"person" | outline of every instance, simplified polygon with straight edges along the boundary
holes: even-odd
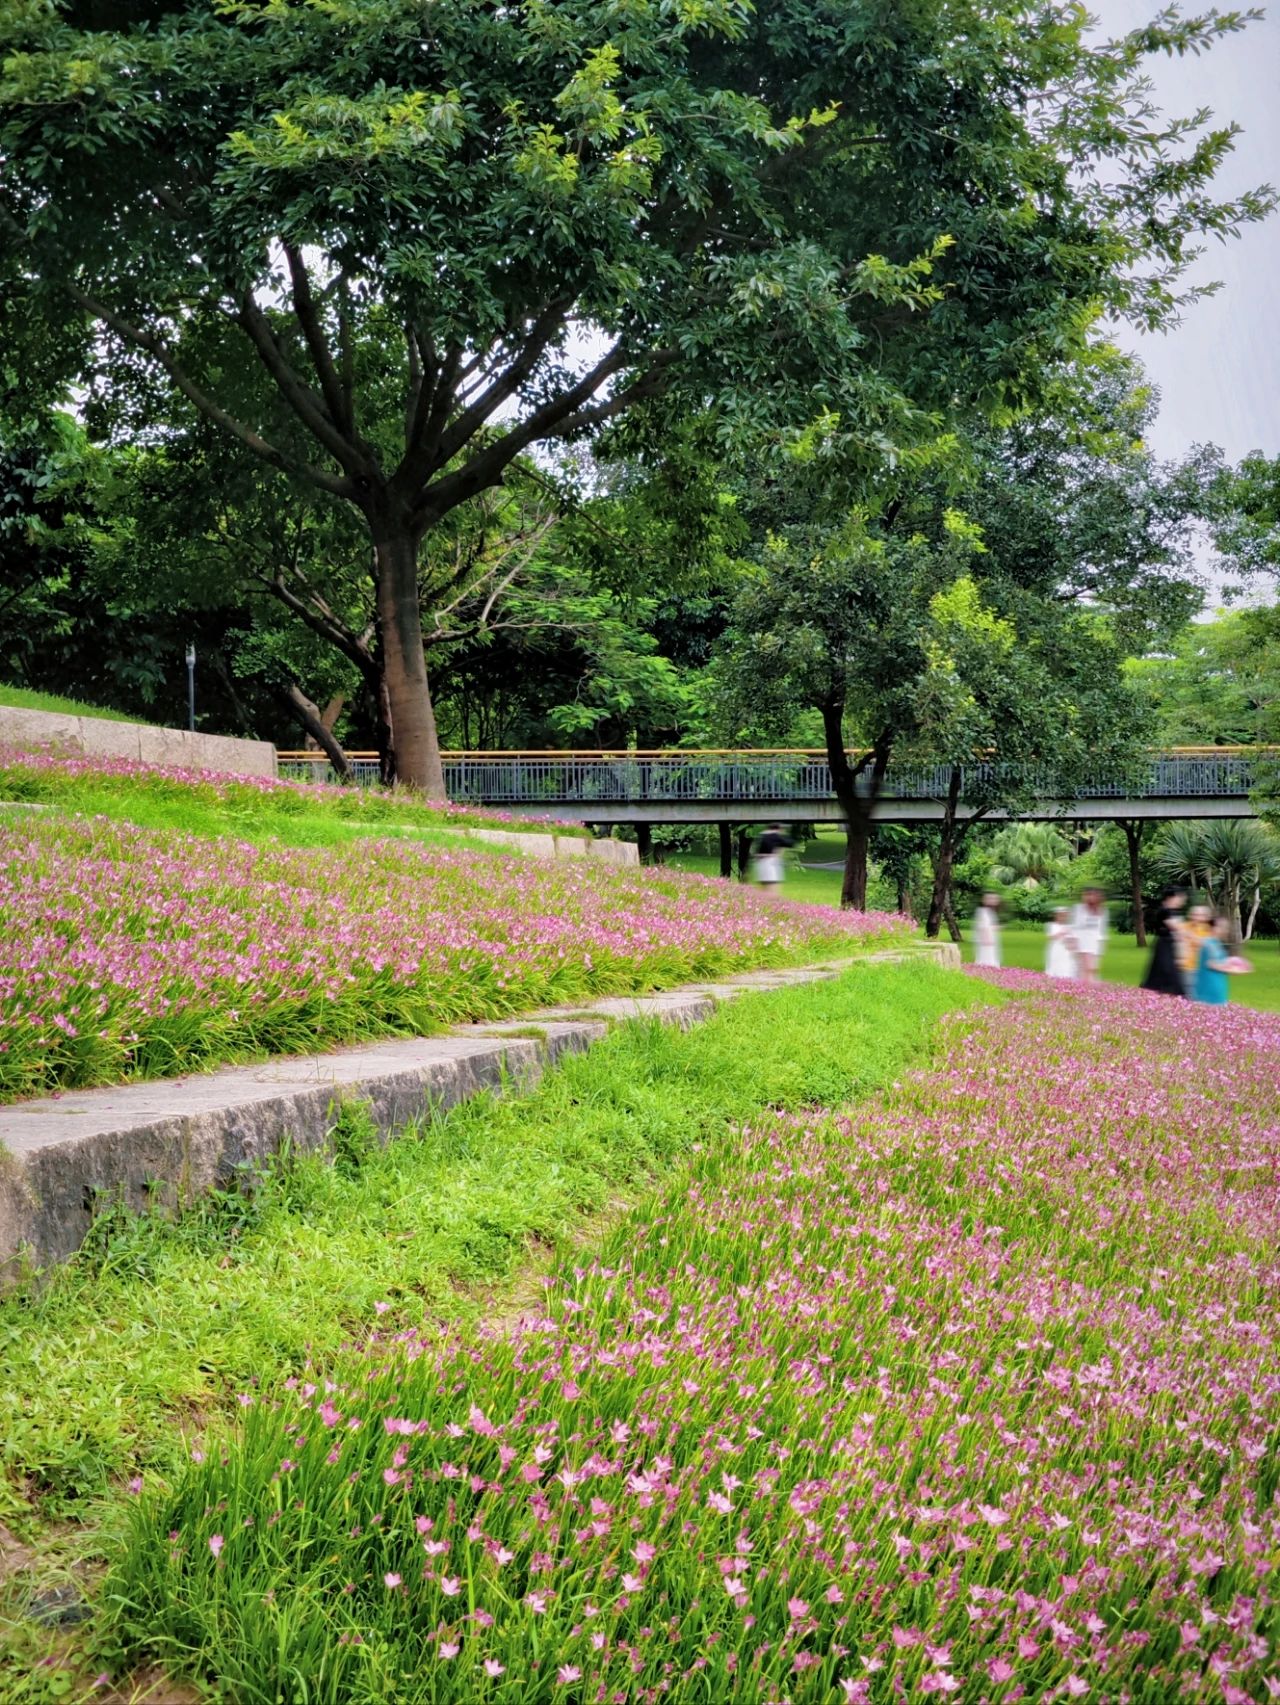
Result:
[[[1107,933],[1107,913],[1102,890],[1094,887],[1084,890],[1081,900],[1073,909],[1070,919],[1076,942],[1076,974],[1087,984],[1095,983]]]
[[[1196,905],[1189,908],[1186,923],[1178,941],[1178,961],[1189,995],[1193,992],[1192,988],[1198,972],[1201,947],[1213,932],[1213,914],[1210,907],[1203,905]]]
[[[1052,977],[1070,979],[1076,976],[1076,938],[1073,932],[1069,910],[1065,907],[1058,907],[1047,927],[1046,974]]]
[[[1151,962],[1142,986],[1147,991],[1176,996],[1185,996],[1186,992],[1178,961],[1177,950],[1184,924],[1181,915],[1186,905],[1187,891],[1180,886],[1167,889],[1161,899]]]
[[[975,911],[973,921],[974,965],[998,968],[1001,964],[999,918],[1000,897],[993,893],[987,893],[982,898],[981,904]]]
[[[1199,944],[1194,980],[1190,991],[1193,999],[1201,1004],[1226,1005],[1229,999],[1228,976],[1235,973],[1247,972],[1252,968],[1247,960],[1232,955],[1227,944],[1230,932],[1230,919],[1220,915],[1213,922],[1210,932]]]
[[[767,890],[776,890],[783,882],[785,873],[783,853],[791,843],[778,823],[769,826],[759,839],[755,851],[754,876],[756,883]]]

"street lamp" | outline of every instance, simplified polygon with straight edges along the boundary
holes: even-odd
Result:
[[[188,642],[185,653],[188,679],[188,730],[194,733],[195,729],[195,673],[196,651],[193,643]]]

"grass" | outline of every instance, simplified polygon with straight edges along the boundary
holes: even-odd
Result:
[[[104,1590],[112,1632],[126,1654],[159,1658],[244,1705],[561,1705],[669,1699],[673,1705],[880,1705],[948,1693],[970,1702],[1080,1700],[1249,1705],[1266,1697],[1280,1628],[1280,1402],[1277,1274],[1280,1024],[1264,1015],[1151,1000],[1121,989],[1054,988],[1011,974],[1027,996],[948,1025],[931,1070],[898,1077],[848,1117],[833,1112],[847,1069],[838,1057],[808,1077],[824,990],[777,1059],[799,1108],[724,1130],[741,1099],[704,1072],[755,1073],[748,1051],[780,1040],[753,1027],[726,1058],[695,1062],[718,1116],[686,1171],[614,1228],[595,1259],[566,1259],[522,1334],[416,1332],[402,1314],[333,1359],[317,1355],[301,1384],[250,1391],[243,1425],[134,1507],[127,1545]],[[892,984],[878,985],[893,1054],[903,1021]]]
[[[427,845],[456,844],[458,830],[483,828],[584,837],[582,824],[514,818],[469,807],[434,805],[402,792],[233,777],[173,768],[158,768],[127,760],[83,758],[43,751],[0,750],[0,802],[41,805],[80,815],[97,816],[146,828],[301,848],[343,847],[368,837],[413,839]]]
[[[841,879],[840,870],[808,869],[796,860],[832,862],[840,857],[839,843],[829,838],[812,842],[790,859],[784,891],[786,898],[815,904],[838,905]],[[1251,944],[1245,951],[1255,968],[1251,975],[1231,979],[1231,1003],[1265,1011],[1280,1011],[1280,943],[1271,938]],[[1112,932],[1100,970],[1103,982],[1138,988],[1149,966],[1150,948],[1139,948],[1131,937]],[[1003,960],[1008,967],[1044,971],[1045,941],[1044,926],[1014,922],[1003,926]],[[676,854],[669,860],[673,867],[717,876],[719,861],[705,854]],[[972,962],[973,952],[966,925],[962,924],[965,938],[961,946],[965,962]]]
[[[82,702],[75,699],[33,691],[0,683],[0,707],[26,709],[103,720],[139,723],[142,719]]]
[[[983,986],[930,967],[867,966],[832,981],[740,997],[691,1033],[633,1022],[616,1027],[587,1054],[567,1057],[531,1094],[504,1100],[481,1097],[377,1147],[357,1106],[346,1108],[334,1128],[334,1164],[291,1156],[173,1222],[108,1215],[74,1260],[0,1299],[0,1520],[23,1540],[50,1534],[52,1524],[76,1523],[59,1543],[63,1554],[98,1556],[119,1525],[130,1477],[140,1474],[148,1486],[178,1471],[193,1443],[237,1413],[236,1393],[271,1386],[310,1358],[325,1360],[379,1317],[384,1328],[417,1328],[434,1321],[471,1321],[509,1306],[510,1287],[536,1252],[564,1253],[592,1226],[639,1199],[692,1152],[767,1108],[844,1103],[889,1081],[924,1054],[940,1015],[1001,998]]]
[[[1280,951],[1275,940],[1253,942],[1244,950],[1254,967],[1252,975],[1231,977],[1231,1003],[1263,1011],[1280,1011]],[[1131,936],[1111,934],[1101,964],[1101,977],[1104,982],[1136,988],[1141,984],[1150,963],[1151,947],[1139,948]],[[1046,941],[1043,926],[1016,923],[1005,926],[1002,932],[1002,963],[1011,968],[1043,971]],[[972,946],[967,939],[963,947],[966,961],[972,958]]]

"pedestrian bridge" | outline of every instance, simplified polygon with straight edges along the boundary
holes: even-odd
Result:
[[[764,820],[815,822],[841,820],[825,754],[819,750],[667,751],[559,751],[461,751],[444,753],[446,789],[454,802],[488,806],[520,815],[555,814],[600,823],[759,822]],[[990,811],[988,819],[1072,820],[1242,817],[1252,815],[1251,791],[1269,776],[1280,780],[1280,748],[1215,747],[1159,751],[1124,774],[1099,774],[1070,798],[1055,797],[1046,775],[1043,793],[1036,790],[1037,771],[1021,769],[1009,774],[1024,797],[1029,782],[1035,803],[1017,812]],[[872,817],[882,823],[927,823],[942,818],[952,772],[951,765],[891,763]],[[322,752],[279,752],[280,775],[317,780],[334,779]],[[1002,772],[999,763],[962,768],[960,816],[968,816],[964,795]],[[360,782],[375,783],[379,777],[376,753],[350,753],[351,768]]]

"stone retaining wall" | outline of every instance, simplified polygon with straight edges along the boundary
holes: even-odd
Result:
[[[276,749],[272,743],[148,726],[127,722],[0,706],[0,744],[28,747],[50,747],[89,757],[125,758],[158,767],[171,766],[274,778],[277,772]]]
[[[644,1017],[686,1028],[711,1016],[720,1001],[748,993],[835,977],[850,966],[909,960],[958,963],[958,952],[949,944],[904,944],[854,960],[741,974],[716,984],[699,984],[648,996],[599,1000],[582,1009],[552,1009],[506,1023],[468,1027],[442,1036],[377,1043],[313,1057],[284,1057],[200,1075],[127,1084],[0,1106],[0,1283],[72,1255],[84,1240],[96,1214],[120,1202],[133,1211],[176,1212],[208,1190],[233,1184],[240,1168],[261,1164],[286,1144],[302,1153],[326,1148],[340,1102],[349,1097],[364,1101],[384,1139],[426,1113],[446,1109],[482,1090],[532,1087],[547,1064],[566,1050],[585,1050],[616,1021]]]
[[[638,866],[640,862],[639,849],[636,844],[613,839],[588,839],[584,837],[534,831],[527,832],[465,828],[467,838],[504,850],[545,859],[588,858],[618,866]]]

